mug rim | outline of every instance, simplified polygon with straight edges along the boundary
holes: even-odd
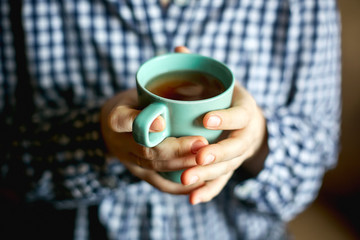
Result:
[[[227,65],[211,57],[205,56],[200,54],[192,53],[169,53],[165,54],[153,57],[144,62],[139,68],[136,73],[136,82],[138,87],[139,87],[150,96],[163,102],[166,102],[180,104],[190,104],[203,103],[211,101],[216,101],[217,99],[222,97],[223,95],[228,94],[229,91],[233,91],[233,88],[235,84],[235,81],[233,73]],[[223,68],[230,74],[231,78],[231,83],[226,88],[223,92],[213,97],[204,99],[196,100],[176,100],[162,97],[155,94],[148,90],[144,85],[140,83],[139,79],[139,75],[144,66],[149,63],[154,61],[158,61],[162,59],[163,58],[173,57],[176,56],[189,56],[198,57],[209,60],[214,62]]]

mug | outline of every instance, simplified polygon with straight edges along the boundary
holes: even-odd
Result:
[[[212,58],[196,54],[182,53],[169,53],[152,58],[141,65],[136,75],[136,82],[139,104],[143,109],[133,122],[133,136],[136,142],[146,147],[154,147],[163,141],[166,137],[201,136],[205,137],[209,143],[213,143],[218,139],[222,132],[221,130],[210,130],[205,128],[202,123],[202,119],[207,112],[217,110],[229,108],[231,105],[233,90],[235,82],[234,77],[230,69],[224,64]],[[168,99],[154,94],[145,87],[151,80],[160,75],[174,71],[196,71],[212,75],[220,81],[224,86],[225,90],[218,95],[206,99],[191,101],[187,101]],[[160,114],[165,119],[166,125],[165,131],[157,132],[148,132],[152,123]],[[181,175],[183,170],[178,171],[164,172],[160,173],[163,177],[174,182],[181,183]]]

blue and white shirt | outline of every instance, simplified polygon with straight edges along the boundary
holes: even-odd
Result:
[[[100,218],[112,239],[280,239],[286,230],[284,223],[306,208],[316,197],[326,170],[335,166],[338,152],[339,126],[341,108],[340,95],[340,31],[338,10],[335,0],[178,0],[170,1],[144,0],[24,0],[22,12],[27,66],[18,66],[15,60],[14,37],[11,28],[9,0],[2,0],[0,4],[0,72],[1,154],[1,182],[16,180],[13,184],[24,190],[29,201],[42,200],[52,201],[58,208],[69,208],[92,203],[100,204]],[[154,56],[172,51],[177,45],[185,45],[193,52],[212,57],[227,64],[232,70],[236,78],[253,96],[267,119],[269,153],[262,171],[255,177],[243,180],[235,173],[224,190],[212,202],[191,206],[186,196],[176,196],[163,193],[133,176],[115,159],[112,164],[105,164],[106,152],[99,129],[99,111],[104,101],[121,91],[135,87],[135,74],[141,63]],[[5,129],[17,129],[14,106],[22,101],[33,102],[34,112],[29,123],[21,126],[19,137],[11,141],[11,133]],[[16,68],[28,67],[32,98],[25,100],[15,94],[18,82]]]

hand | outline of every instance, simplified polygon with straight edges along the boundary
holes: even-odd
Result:
[[[188,185],[200,182],[206,182],[203,186],[194,190],[190,194],[190,202],[193,204],[210,201],[214,197],[218,195],[238,167],[243,164],[251,170],[258,164],[261,168],[266,155],[262,154],[267,150],[266,137],[266,122],[262,112],[251,95],[242,87],[236,83],[234,90],[232,103],[232,107],[228,109],[210,112],[205,115],[203,119],[203,125],[208,129],[217,129],[226,130],[228,134],[226,138],[216,143],[204,147],[200,149],[196,156],[196,162],[198,165],[187,169],[182,175],[182,184]],[[190,52],[186,47],[179,47],[175,50],[182,52]]]
[[[200,181],[195,184],[187,186],[169,181],[160,176],[157,172],[162,171],[172,171],[190,167],[196,166],[195,156],[197,151],[202,147],[208,144],[207,140],[203,137],[197,136],[177,138],[169,137],[155,147],[151,148],[147,148],[136,143],[133,138],[132,133],[132,125],[134,120],[140,111],[136,109],[137,105],[137,96],[136,89],[133,89],[120,93],[106,102],[102,108],[101,115],[101,126],[103,138],[110,154],[116,156],[127,168],[132,174],[147,182],[162,191],[174,194],[187,194],[204,184]],[[165,127],[165,122],[162,117],[158,117],[153,122],[150,129],[152,131],[162,131]]]
[[[140,110],[136,110],[137,104],[137,97],[136,90],[132,89],[117,95],[105,103],[101,112],[101,123],[103,137],[110,153],[115,156],[128,168],[131,173],[162,191],[174,194],[190,194],[190,202],[194,204],[209,201],[220,192],[237,168],[243,163],[249,165],[254,161],[249,159],[261,151],[262,144],[266,140],[265,136],[266,132],[265,120],[260,110],[251,96],[245,89],[237,85],[234,90],[233,103],[230,109],[211,112],[205,115],[203,120],[205,128],[229,130],[227,138],[215,144],[209,145],[203,137],[197,136],[177,138],[170,137],[154,148],[147,148],[139,145],[132,139],[132,124]],[[171,182],[161,177],[157,172],[162,171],[172,171],[187,168],[181,177],[184,185]],[[158,116],[151,125],[150,131],[162,131],[165,127],[165,120]],[[189,52],[188,48],[178,47],[176,52]],[[214,125],[217,116],[221,121]]]

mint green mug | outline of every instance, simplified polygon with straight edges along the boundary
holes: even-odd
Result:
[[[222,63],[214,59],[197,54],[171,53],[152,58],[144,63],[139,69],[136,75],[136,81],[138,94],[139,104],[143,109],[136,118],[133,124],[133,136],[136,142],[146,147],[154,147],[163,141],[166,137],[201,136],[205,137],[210,143],[214,143],[218,139],[222,132],[221,130],[210,130],[205,128],[202,124],[202,118],[207,112],[216,110],[230,108],[235,81],[232,73],[228,67]],[[192,101],[173,100],[158,96],[149,91],[145,87],[153,78],[174,71],[195,71],[209,74],[221,81],[225,88],[223,92],[216,96],[210,98]],[[166,120],[166,127],[164,131],[160,132],[148,132],[152,123],[160,114]],[[181,183],[180,178],[183,170],[167,172],[160,173],[163,177],[174,182]]]

